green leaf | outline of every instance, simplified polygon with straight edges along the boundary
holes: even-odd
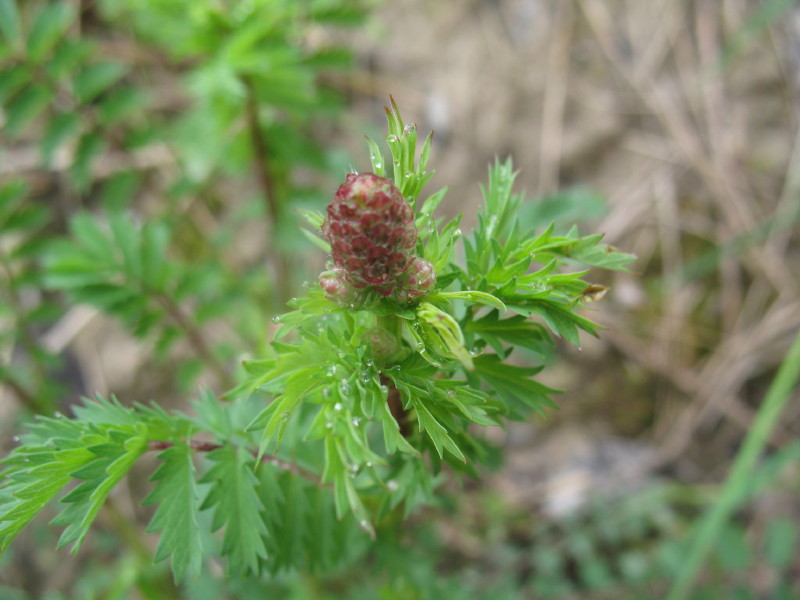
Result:
[[[129,431],[111,431],[105,436],[90,434],[81,439],[95,458],[71,473],[74,478],[84,480],[64,497],[61,502],[71,504],[55,517],[51,523],[55,525],[67,525],[58,542],[59,548],[73,542],[72,552],[78,551],[91,525],[111,491],[127,473],[136,461],[148,449],[146,437]]]
[[[524,407],[529,407],[542,414],[546,413],[544,408],[558,408],[548,396],[556,391],[530,378],[539,372],[541,368],[522,367],[504,364],[499,356],[491,354],[473,358],[476,374],[481,378],[496,392],[508,402],[511,415],[517,418],[525,416]]]
[[[521,314],[501,320],[497,311],[492,311],[480,319],[473,321],[468,321],[465,327],[465,333],[472,334],[481,338],[493,348],[497,354],[504,354],[505,350],[503,342],[516,346],[527,348],[535,351],[543,360],[549,356],[552,343],[545,329],[540,325],[531,321]]]
[[[97,393],[93,401],[84,397],[81,404],[77,404],[72,407],[76,420],[84,424],[127,426],[133,427],[139,421],[139,417],[133,410],[122,405],[113,394],[108,400]]]
[[[73,73],[93,54],[95,50],[91,43],[85,40],[65,39],[59,44],[57,52],[52,56],[48,60],[44,67],[47,73],[51,79],[71,86]]]
[[[18,11],[16,5],[16,0],[0,0],[0,31],[12,47],[18,43],[20,35],[20,21]]]
[[[461,451],[449,435],[446,428],[439,423],[420,399],[412,397],[412,402],[417,414],[420,429],[426,432],[432,441],[438,453],[440,458],[443,457],[443,449],[446,449],[461,461],[466,462],[466,459]]]
[[[331,250],[329,242],[325,240],[318,235],[302,227],[301,231],[304,236],[314,245],[320,249],[327,254],[330,254]]]
[[[49,89],[40,85],[31,85],[24,90],[11,101],[7,108],[7,119],[5,125],[5,129],[9,136],[13,136],[17,135],[34,119],[43,111],[50,101],[51,95]]]
[[[143,501],[143,505],[159,504],[147,530],[149,532],[161,532],[154,559],[157,563],[171,555],[171,565],[176,582],[180,582],[186,575],[193,576],[200,572],[203,551],[199,521],[198,494],[191,448],[185,442],[179,441],[157,456],[163,461],[150,480],[158,483]]]
[[[253,471],[253,459],[243,451],[230,446],[225,446],[209,453],[207,457],[214,464],[202,478],[200,482],[212,484],[200,510],[213,509],[213,530],[225,527],[223,539],[222,554],[229,558],[229,569],[234,572],[259,572],[259,562],[266,558],[266,549],[263,538],[268,534],[261,512],[264,508],[255,490],[258,483]]]
[[[40,145],[44,163],[49,166],[52,162],[55,153],[62,145],[76,134],[81,124],[81,117],[76,113],[61,113],[54,116],[48,124]]]
[[[74,181],[79,190],[86,190],[91,183],[91,162],[103,151],[105,144],[103,137],[97,132],[91,131],[83,134],[78,143],[71,169],[71,173]]]
[[[5,104],[5,102],[15,94],[30,80],[31,74],[29,69],[22,65],[0,68],[0,105]]]
[[[434,302],[437,298],[460,299],[465,300],[476,304],[480,304],[494,307],[504,312],[507,310],[505,304],[498,298],[488,293],[479,291],[469,290],[464,291],[440,292],[431,298]]]
[[[509,309],[521,314],[529,316],[535,314],[540,316],[551,331],[562,336],[573,345],[580,346],[580,341],[578,328],[582,329],[595,336],[598,326],[587,319],[575,314],[571,306],[561,302],[537,298],[526,302],[522,301],[518,302],[518,297],[507,298]]]
[[[775,518],[768,523],[764,541],[764,554],[769,565],[777,569],[785,569],[789,567],[797,555],[799,537],[797,524],[793,520],[786,518]]]
[[[100,103],[99,111],[101,119],[104,125],[109,126],[117,123],[129,117],[138,110],[144,107],[146,103],[146,95],[139,89],[131,87],[121,87],[121,89],[117,89],[110,91],[107,95]]]
[[[31,29],[27,42],[28,52],[31,59],[36,62],[40,62],[47,58],[50,52],[72,22],[73,16],[72,6],[64,2],[58,2],[51,4],[46,4],[37,17]]]
[[[3,511],[0,515],[0,552],[5,551],[10,543],[19,533],[54,497],[72,478],[72,473],[92,460],[95,456],[87,449],[82,447],[58,449],[51,445],[47,447],[18,447],[6,461],[12,463],[17,459],[27,462],[26,468],[17,467],[6,473],[3,485],[7,496],[14,498],[10,504],[2,503]]]
[[[74,80],[74,86],[75,92],[81,102],[88,103],[110,87],[125,75],[126,69],[122,64],[114,62],[101,62],[96,64],[88,65],[82,69]]]

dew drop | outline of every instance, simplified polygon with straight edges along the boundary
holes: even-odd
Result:
[[[16,436],[16,435],[12,437],[12,441],[15,443],[18,443],[20,440],[19,436]]]
[[[382,164],[381,162],[378,162],[374,163],[374,168],[376,169],[380,169],[382,168]]]
[[[333,423],[331,422],[327,422],[326,424],[326,428],[328,429],[332,429],[333,427]]]
[[[281,318],[280,316],[276,316],[272,318],[272,322],[276,324],[281,322]]]
[[[339,391],[341,395],[346,396],[350,394],[350,386],[347,380],[343,378],[340,383],[339,386]]]
[[[457,229],[453,232],[453,237],[459,237],[463,235],[461,228]]]
[[[392,143],[399,141],[399,139],[396,135],[392,134],[390,134],[386,136],[387,142]]]
[[[374,361],[371,359],[366,359],[365,361],[365,365],[370,368],[374,366]]]
[[[336,404],[335,402],[334,409],[336,411],[340,411],[343,409],[343,405],[339,402],[337,402]]]
[[[422,342],[417,342],[416,345],[416,349],[421,352],[424,351],[425,347],[424,343]]]
[[[288,422],[288,421],[290,418],[290,414],[287,410],[286,412],[283,412],[281,416],[281,420],[284,422]]]
[[[361,381],[365,383],[369,382],[371,378],[369,373],[365,371],[360,374]]]
[[[325,387],[322,391],[322,396],[327,399],[331,397],[331,390],[329,387]]]
[[[326,375],[329,377],[334,377],[336,373],[336,365],[332,365],[328,367],[326,371]]]
[[[352,423],[354,427],[358,427],[361,421],[361,418],[359,417],[355,417],[352,419]]]
[[[61,412],[57,411],[55,411],[53,416],[55,417],[53,418],[60,419],[64,417],[64,416]]]
[[[405,126],[403,130],[405,134],[410,134],[415,132],[416,128],[415,124],[411,123]]]
[[[455,390],[451,390],[453,389],[447,391],[447,393],[448,397],[453,398],[454,398],[456,394]]]
[[[365,520],[362,519],[359,523],[361,528],[367,530],[369,530],[369,523]]]
[[[370,461],[368,461],[364,464],[366,464],[366,467],[371,468],[373,465],[374,464]]]
[[[389,480],[387,483],[387,488],[391,491],[393,492],[398,490],[399,488],[399,484],[394,480]]]
[[[476,347],[471,348],[469,352],[470,356],[478,356],[482,354],[482,349],[478,346],[474,346]]]

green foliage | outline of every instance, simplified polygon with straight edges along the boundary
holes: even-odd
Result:
[[[599,245],[599,236],[555,235],[552,227],[523,232],[512,217],[523,199],[511,192],[514,176],[510,162],[493,165],[477,229],[469,242],[458,228],[458,218],[446,223],[433,214],[444,193],[436,193],[419,204],[419,252],[437,268],[438,286],[414,305],[402,307],[376,297],[362,309],[340,308],[315,289],[289,303],[294,310],[273,320],[280,325],[266,358],[244,362],[244,376],[226,395],[227,405],[205,392],[194,405],[194,416],[138,405],[131,408],[101,397],[74,408],[74,419],[42,418],[6,460],[1,487],[4,549],[36,514],[57,497],[65,506],[52,523],[64,527],[59,544],[79,547],[111,490],[148,450],[162,449],[144,505],[157,505],[147,531],[160,533],[156,562],[169,557],[176,581],[198,576],[209,553],[225,556],[231,574],[251,574],[295,568],[328,570],[363,551],[381,523],[431,500],[442,464],[470,473],[487,455],[486,446],[468,428],[498,424],[552,407],[551,390],[534,379],[555,344],[546,330],[578,343],[578,330],[595,333],[594,324],[576,313],[588,284],[571,265],[594,264],[618,269],[630,257]],[[49,287],[122,319],[140,337],[156,331],[159,348],[166,348],[177,335],[185,335],[223,384],[233,383],[220,355],[205,344],[197,327],[218,303],[235,301],[225,268],[180,258],[175,220],[150,218],[140,225],[117,209],[105,214],[78,213],[70,220],[70,236],[46,245],[43,278]],[[430,136],[417,163],[415,127],[404,124],[395,105],[387,111],[394,177],[412,205],[430,176],[426,171]],[[78,96],[91,99],[124,74],[122,70],[99,64],[81,75]],[[534,351],[540,363],[524,367],[508,362],[516,346]],[[316,230],[323,218],[307,210],[305,219]],[[191,299],[195,314],[190,317],[182,307]],[[379,162],[377,144],[370,142],[374,162]],[[221,529],[219,549],[210,533]],[[353,552],[339,551],[346,539]],[[459,260],[459,241],[463,242],[463,262]],[[212,441],[193,439],[201,432]]]
[[[157,456],[162,462],[150,480],[157,482],[154,488],[143,502],[144,505],[159,504],[148,529],[149,532],[160,532],[159,544],[153,559],[157,562],[172,555],[171,566],[176,580],[182,580],[187,573],[195,574],[200,571],[203,549],[198,516],[199,510],[198,502],[199,496],[195,479],[195,470],[192,458],[192,447],[180,440]]]

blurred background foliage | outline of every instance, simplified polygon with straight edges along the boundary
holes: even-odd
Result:
[[[495,156],[513,155],[530,198],[519,220],[606,232],[606,241],[639,256],[633,273],[608,276],[611,290],[591,316],[609,329],[576,352],[565,344],[545,383],[564,389],[558,414],[487,434],[497,451],[497,469],[476,480],[449,481],[435,505],[368,548],[357,540],[341,552],[342,566],[328,574],[286,572],[262,581],[225,579],[222,565],[211,564],[202,580],[171,589],[162,566],[149,566],[154,540],[136,530],[148,517],[138,503],[151,485],[134,476],[101,519],[101,527],[77,558],[55,553],[51,528],[33,528],[0,558],[0,598],[253,598],[271,594],[289,598],[663,598],[693,563],[700,571],[693,598],[796,598],[800,592],[798,541],[800,517],[800,404],[792,384],[782,394],[783,410],[775,426],[755,428],[769,388],[800,324],[798,129],[800,96],[800,8],[793,0],[461,0],[383,2],[342,0],[0,0],[0,444],[7,450],[20,423],[34,414],[68,413],[78,397],[96,392],[181,407],[198,386],[229,388],[241,357],[263,354],[276,312],[322,267],[322,258],[299,232],[296,208],[323,207],[346,170],[367,168],[359,132],[381,135],[385,100],[391,92],[421,131],[434,130],[432,189],[449,185],[443,212],[464,212],[468,228],[480,198],[477,183]],[[728,497],[728,513],[713,527],[706,556],[696,556],[698,524]],[[764,454],[752,469],[731,469],[747,435]],[[730,472],[739,487],[721,486]]]

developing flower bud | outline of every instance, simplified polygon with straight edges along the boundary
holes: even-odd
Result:
[[[396,354],[400,348],[396,337],[392,335],[389,331],[380,327],[375,327],[366,331],[362,337],[362,342],[371,349],[371,353],[379,363],[390,361]]]
[[[428,261],[416,256],[407,270],[405,277],[405,284],[401,290],[399,296],[400,301],[411,301],[421,297],[433,290],[436,280],[436,273],[432,264]]]
[[[348,283],[357,289],[369,288],[386,297],[396,295],[403,282],[402,276],[414,259],[417,236],[413,211],[401,193],[389,180],[370,173],[362,174],[348,174],[345,183],[340,186],[333,202],[327,207],[327,217],[321,228],[330,243],[334,265],[342,274]]]
[[[319,283],[328,299],[342,306],[346,306],[354,302],[358,295],[357,291],[348,283],[341,269],[336,268],[322,272],[319,277]]]

